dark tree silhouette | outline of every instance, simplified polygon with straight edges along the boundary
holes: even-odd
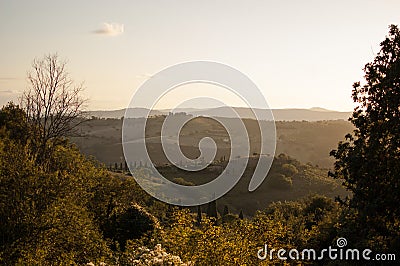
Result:
[[[103,229],[104,236],[111,239],[116,242],[123,251],[125,249],[126,241],[132,239],[136,239],[153,230],[159,226],[156,218],[149,213],[142,207],[137,204],[133,203],[128,208],[124,208],[115,210],[105,225]]]
[[[213,217],[217,219],[218,218],[217,207],[216,200],[212,200],[214,201],[209,202],[207,206],[207,214],[209,217]]]
[[[398,228],[400,213],[399,203],[400,199],[400,33],[397,26],[391,24],[388,36],[381,43],[381,49],[373,61],[365,65],[365,85],[358,82],[354,83],[352,96],[354,101],[357,105],[350,120],[356,128],[352,134],[346,135],[346,141],[340,142],[337,149],[330,153],[336,160],[334,172],[329,173],[332,177],[345,179],[344,185],[353,192],[353,197],[347,204],[355,211],[360,229],[358,235],[367,239],[378,236],[391,246],[400,244],[400,234]]]
[[[241,210],[240,209],[239,218],[240,219],[244,219],[243,211]]]

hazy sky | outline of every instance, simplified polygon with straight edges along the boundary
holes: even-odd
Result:
[[[88,109],[113,109],[126,107],[135,89],[151,75],[171,65],[191,60],[210,60],[227,64],[246,74],[258,85],[272,108],[308,108],[316,106],[337,110],[352,110],[351,89],[354,82],[362,79],[364,65],[371,60],[388,31],[388,24],[400,24],[400,0],[368,1],[187,1],[16,1],[0,0],[0,105],[16,97],[27,87],[26,74],[34,58],[55,52],[67,60],[70,74],[77,81],[85,81],[85,94],[90,100]],[[169,107],[180,94],[174,93],[172,99],[161,102],[159,108]],[[186,88],[186,94],[192,94],[195,84]]]

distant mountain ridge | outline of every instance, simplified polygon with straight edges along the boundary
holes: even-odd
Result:
[[[282,109],[272,109],[272,111],[275,121],[304,121],[339,120],[346,120],[351,116],[351,112],[347,112],[333,111],[318,107],[314,107],[309,109],[294,108]],[[232,117],[229,107],[217,107],[215,108],[204,109],[188,108],[184,108],[176,109],[174,113],[182,112],[196,116],[201,116],[199,115],[214,117]],[[125,109],[120,109],[118,110],[104,110],[88,111],[84,114],[89,117],[93,116],[101,118],[110,118],[119,119],[125,115]],[[235,111],[243,118],[256,118],[250,108],[240,107],[234,107]],[[133,108],[135,113],[135,118],[145,117],[149,109],[144,108]],[[265,113],[265,109],[256,109],[254,111],[261,120],[269,120]],[[167,109],[161,110],[152,110],[150,114],[153,115],[166,115],[171,111]]]

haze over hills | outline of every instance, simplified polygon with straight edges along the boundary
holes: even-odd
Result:
[[[284,109],[272,109],[273,116],[276,121],[311,121],[334,120],[347,120],[350,116],[352,112],[347,112],[333,111],[318,107],[314,107],[309,109],[292,108]],[[230,110],[230,107],[218,107],[214,108],[207,108],[203,109],[189,108],[185,108],[175,109],[175,112],[182,112],[196,116],[225,117],[229,118],[232,117]],[[126,109],[121,109],[117,110],[98,110],[85,112],[88,117],[93,116],[101,118],[114,118],[118,119],[124,116]],[[256,118],[250,108],[240,107],[234,107],[235,111],[243,118]],[[144,108],[134,108],[135,118],[143,117],[148,113],[148,109]],[[264,109],[256,109],[253,110],[261,120],[270,120]],[[161,110],[152,110],[150,114],[153,115],[166,115],[171,111],[167,109]]]

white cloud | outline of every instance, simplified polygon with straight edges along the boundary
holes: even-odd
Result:
[[[103,24],[102,28],[94,31],[94,33],[99,34],[111,36],[116,36],[122,34],[124,31],[124,25],[119,23],[103,23]]]
[[[136,75],[136,78],[139,79],[148,79],[152,77],[154,75],[147,73],[142,74]]]

